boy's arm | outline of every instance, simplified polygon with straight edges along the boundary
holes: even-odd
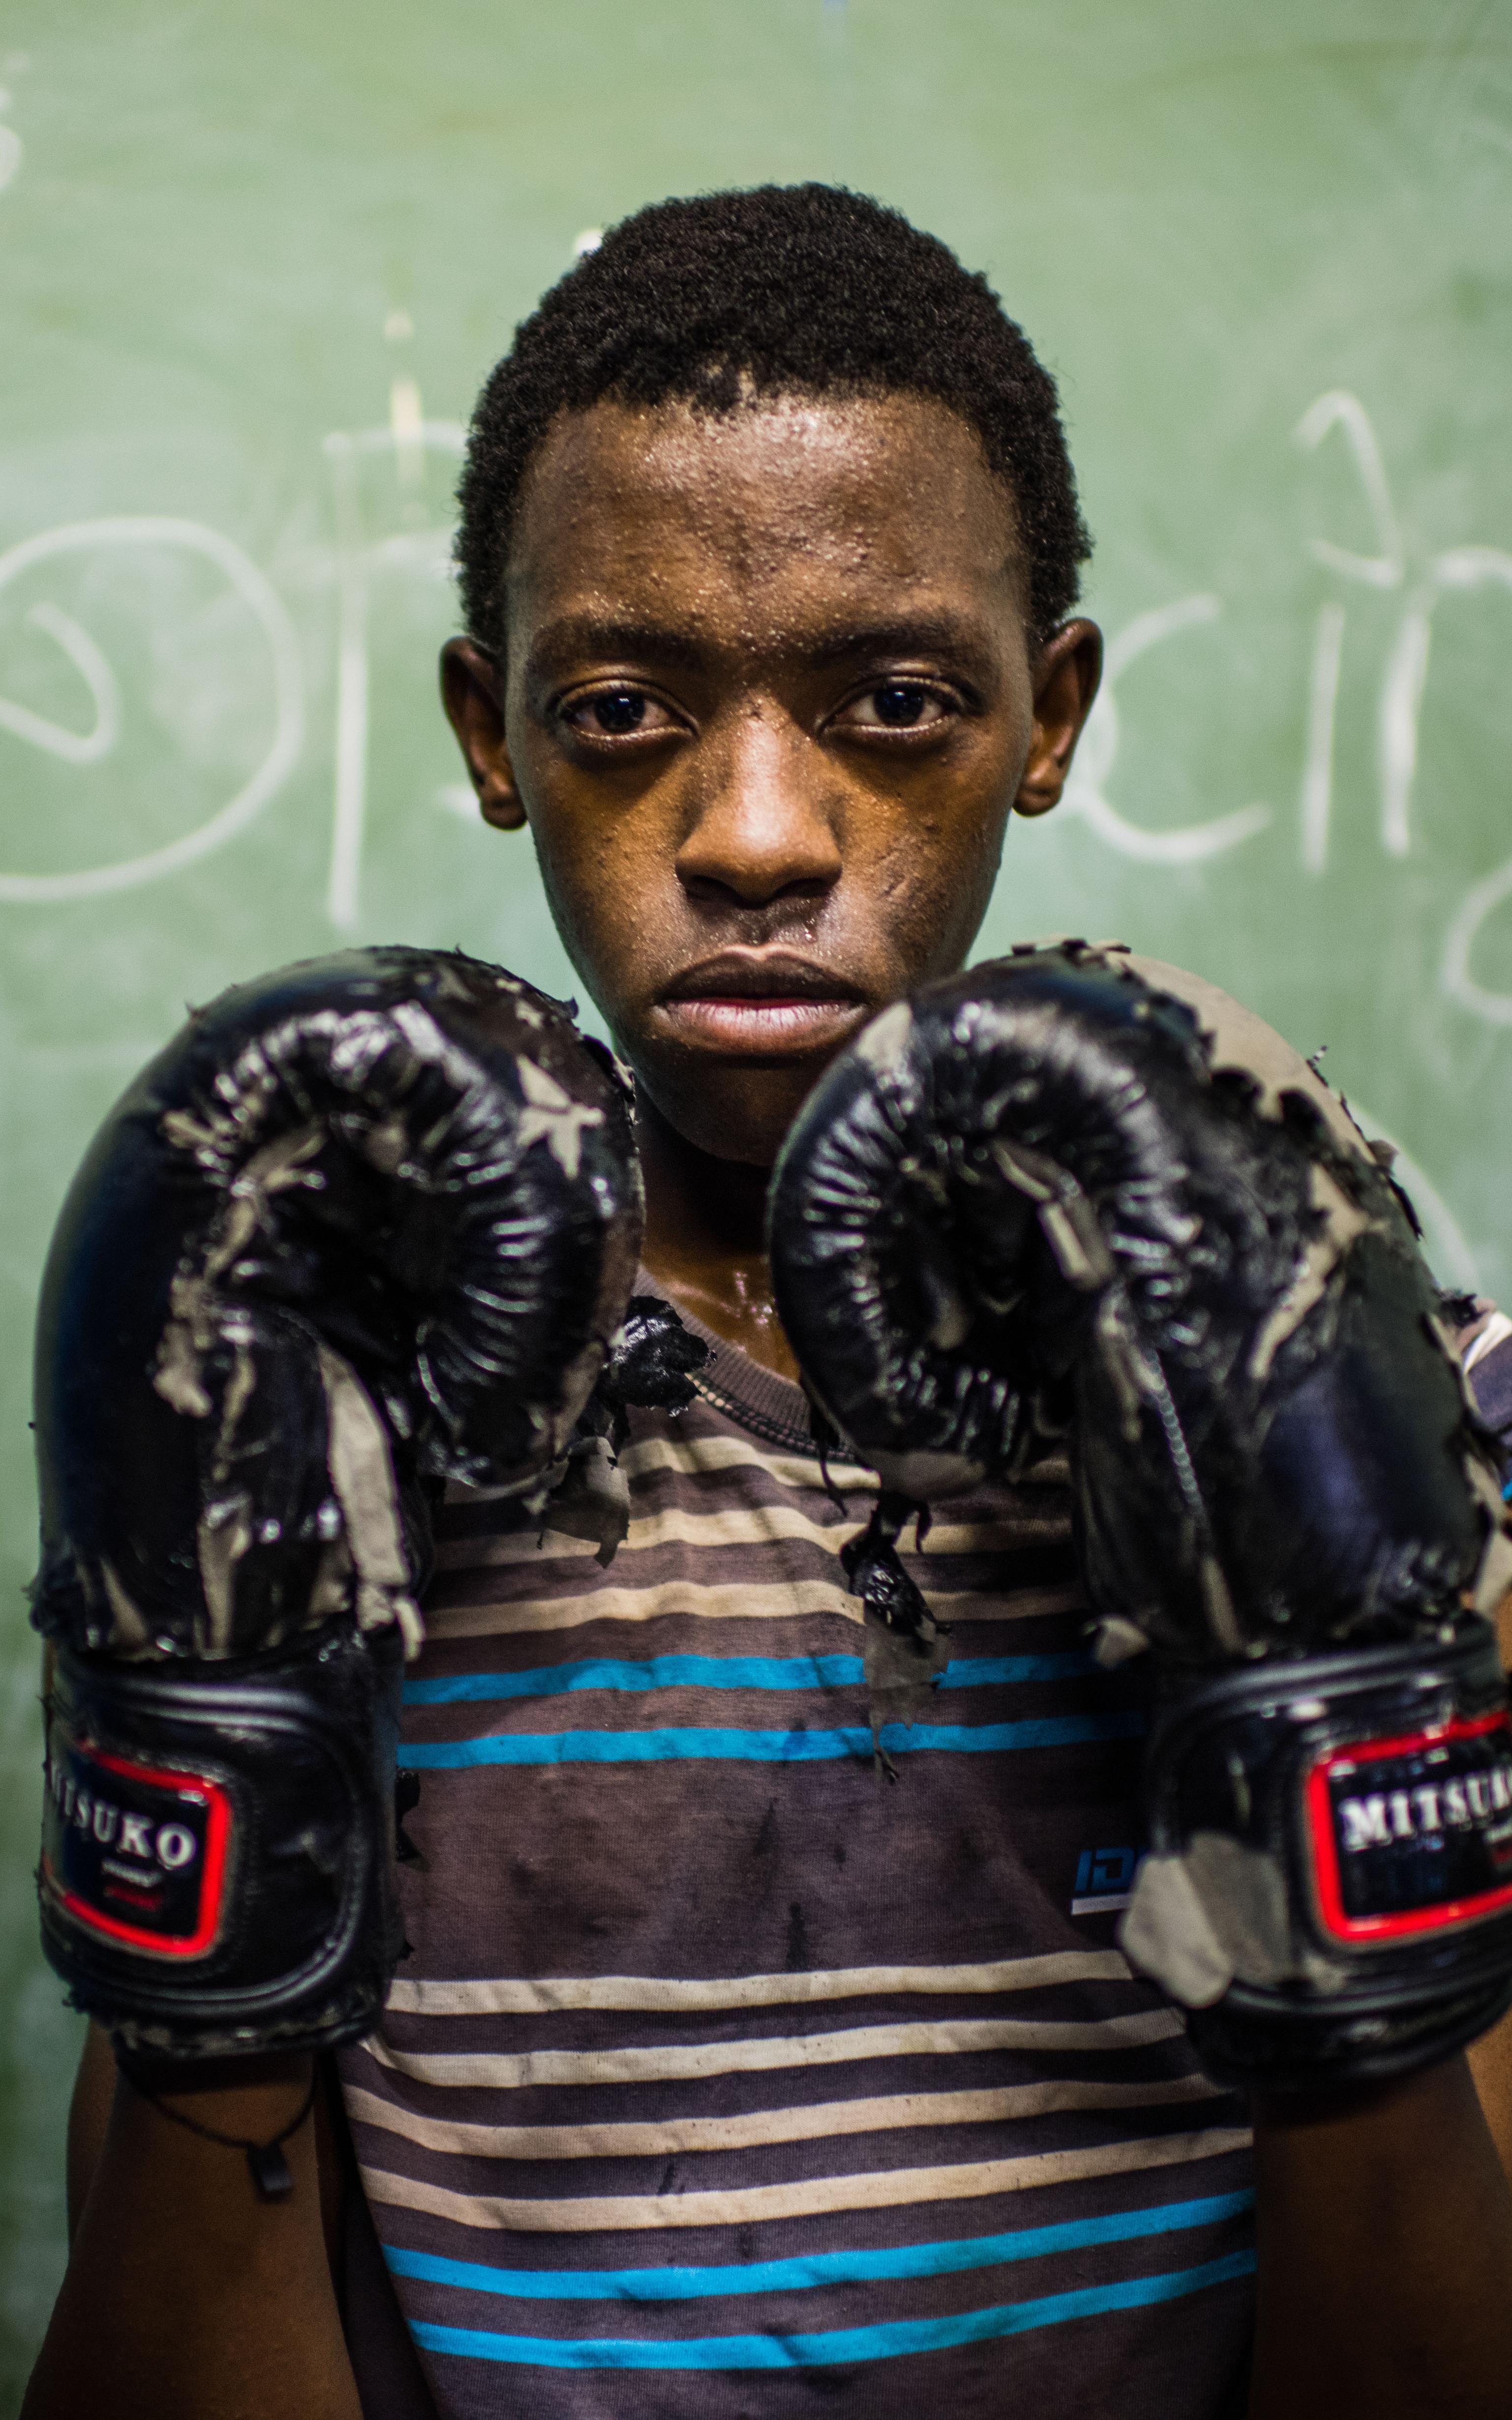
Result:
[[[112,2420],[265,2420],[272,2412],[298,2412],[302,2420],[361,2420],[361,2405],[346,2350],[325,2231],[316,2124],[308,2120],[285,2146],[295,2192],[281,2203],[259,2198],[244,2157],[174,2124],[113,2072],[108,2041],[91,2029],[69,2129],[71,2259],[23,2410],[23,2420],[74,2420],[83,2412],[109,2412]],[[203,2070],[204,2087],[174,2093],[174,2104],[220,2133],[266,2141],[299,2110],[309,2089],[311,2064],[306,2056],[240,2062],[235,2083]]]
[[[70,2102],[66,2139],[66,2181],[68,2235],[70,2251],[105,2145],[118,2074],[108,2032],[93,2020],[87,2025]],[[333,2077],[324,2078],[313,2108],[324,2240],[332,2277],[340,2277],[346,2221],[346,2196],[357,2186],[355,2164],[343,2118],[333,2118],[329,2094],[336,2089]]]
[[[1311,2111],[1256,2107],[1256,2141],[1259,2258],[1257,2325],[1248,2420],[1502,2420],[1512,2378],[1512,2190],[1504,2162],[1512,2152],[1512,2020],[1505,2020],[1473,2051],[1354,2102]]]

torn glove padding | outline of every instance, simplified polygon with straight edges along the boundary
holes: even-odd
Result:
[[[1210,985],[1104,948],[1032,946],[883,1013],[819,1084],[791,1135],[773,1186],[770,1240],[779,1308],[811,1386],[841,1430],[893,1493],[919,1498],[1020,1467],[1047,1432],[1070,1428],[1078,1557],[1106,1663],[1153,1644],[1162,1677],[1147,1770],[1152,1840],[1121,1935],[1128,1953],[1189,2006],[1198,2052],[1218,2076],[1283,2090],[1386,2076],[1439,2058],[1492,2023],[1512,1996],[1512,1731],[1489,1616],[1512,1575],[1493,1449],[1463,1388],[1405,1201],[1338,1101],[1280,1038]]]
[[[44,1948],[75,1997],[136,2055],[179,2057],[341,2041],[372,2026],[401,1946],[391,1861],[400,1644],[418,1645],[431,1491],[448,1477],[516,1491],[543,1490],[563,1457],[628,1303],[640,1232],[640,1185],[625,1092],[607,1054],[579,1037],[568,1011],[507,974],[455,954],[386,947],[300,965],[227,993],[192,1021],[134,1083],[98,1136],[62,1211],[44,1280],[36,1362],[43,1545],[33,1618],[54,1643],[40,1890]]]

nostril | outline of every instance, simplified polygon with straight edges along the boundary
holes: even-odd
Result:
[[[755,868],[729,869],[722,875],[690,869],[680,862],[676,873],[686,894],[695,902],[720,906],[763,907],[785,901],[800,903],[822,901],[833,887],[841,868],[825,876],[806,876],[774,878]]]
[[[686,890],[709,885],[749,905],[791,894],[820,896],[838,880],[843,861],[829,819],[804,801],[748,795],[721,801],[702,814],[678,852],[675,870]]]

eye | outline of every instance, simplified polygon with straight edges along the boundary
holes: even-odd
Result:
[[[560,709],[560,719],[569,729],[591,740],[597,737],[619,737],[671,730],[677,727],[670,712],[640,690],[627,686],[612,686],[566,701]]]
[[[642,694],[632,690],[623,690],[602,694],[588,702],[587,710],[601,730],[617,735],[640,728],[644,721],[647,702]]]
[[[850,728],[912,730],[934,726],[949,719],[952,702],[920,681],[892,680],[878,685],[852,702],[839,720]]]

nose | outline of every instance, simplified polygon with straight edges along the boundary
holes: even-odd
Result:
[[[714,904],[764,907],[783,898],[820,900],[841,874],[841,854],[826,799],[823,757],[798,726],[775,710],[748,708],[733,721],[722,744],[702,751],[702,784],[694,816],[675,860],[676,876],[690,897]]]

